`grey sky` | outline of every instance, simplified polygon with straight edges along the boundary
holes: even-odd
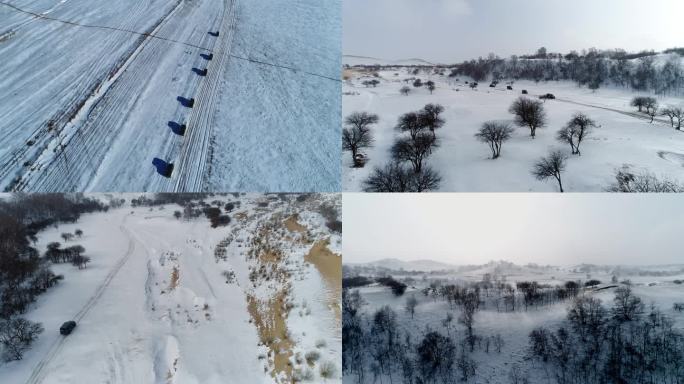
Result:
[[[440,62],[452,62],[484,56],[492,52],[504,57],[514,54],[532,53],[542,46],[553,52],[565,52],[595,47],[600,49],[623,48],[629,51],[648,49],[660,50],[684,45],[684,1],[679,0],[423,0],[343,0],[343,53],[394,60],[398,59],[419,58]]]
[[[548,194],[361,194],[345,193],[343,197],[343,219],[344,227],[343,248],[344,262],[366,262],[386,258],[406,260],[429,259],[460,265],[485,263],[491,260],[507,260],[518,263],[532,262],[541,264],[566,265],[581,263],[610,264],[654,264],[683,263],[681,221],[684,216],[684,195]]]

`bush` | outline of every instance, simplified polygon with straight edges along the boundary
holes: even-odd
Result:
[[[328,379],[335,377],[337,370],[336,366],[333,362],[329,361],[324,361],[321,365],[319,369],[321,377]]]
[[[309,365],[313,365],[316,361],[318,361],[320,357],[320,353],[319,352],[314,350],[314,351],[307,352],[305,355],[305,358],[307,362]]]

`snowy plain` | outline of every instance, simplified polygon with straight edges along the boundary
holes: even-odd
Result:
[[[614,180],[615,171],[625,166],[636,172],[648,172],[662,178],[684,182],[684,133],[671,127],[666,118],[658,117],[652,125],[645,114],[640,117],[629,103],[636,94],[622,88],[603,88],[593,91],[565,81],[553,82],[514,81],[513,90],[506,90],[506,80],[491,89],[485,80],[474,90],[469,88],[466,77],[449,78],[443,75],[435,75],[430,67],[413,75],[414,67],[397,67],[377,71],[378,77],[374,77],[373,72],[357,67],[346,68],[343,89],[343,118],[354,112],[367,112],[379,115],[379,124],[370,127],[375,139],[373,147],[362,149],[369,159],[364,168],[353,168],[349,151],[342,154],[343,185],[344,191],[361,191],[365,180],[375,167],[382,167],[391,160],[390,148],[400,133],[394,129],[401,114],[420,110],[428,103],[441,104],[446,109],[442,115],[447,124],[436,131],[440,145],[425,161],[443,176],[439,192],[548,192],[559,191],[555,181],[537,181],[531,173],[533,163],[554,148],[568,153],[567,169],[562,176],[564,189],[569,192],[603,192]],[[513,116],[508,110],[513,101],[521,96],[522,90],[528,90],[530,98],[536,99],[540,94],[553,93],[557,100],[548,100],[543,104],[549,119],[547,127],[539,129],[535,139],[530,138],[528,129],[517,127],[511,139],[504,143],[500,158],[493,160],[487,145],[477,141],[474,135],[483,123],[490,120],[513,122]],[[556,133],[576,112],[583,112],[599,124],[583,142],[581,156],[571,155],[569,146],[556,140]],[[681,97],[657,97],[659,105],[683,106],[684,101]],[[412,87],[412,78],[435,82],[436,88],[432,94],[424,87]],[[361,82],[374,79],[381,81],[376,87],[367,87]],[[400,88],[407,85],[412,89],[408,97],[399,93]]]
[[[93,261],[83,270],[64,265],[54,265],[54,273],[64,274],[64,280],[41,296],[25,315],[27,319],[42,323],[45,330],[21,361],[0,364],[0,381],[4,383],[226,383],[285,383],[306,370],[314,382],[324,381],[318,371],[323,363],[333,364],[333,374],[325,382],[340,381],[341,349],[339,290],[307,255],[317,242],[326,241],[330,262],[341,268],[341,235],[329,230],[317,209],[324,203],[339,208],[339,195],[317,195],[304,202],[256,195],[228,196],[211,197],[217,204],[236,203],[229,226],[213,228],[204,216],[189,220],[174,218],[173,213],[184,209],[176,205],[112,209],[105,213],[87,214],[74,224],[62,224],[39,233],[36,246],[42,253],[49,242],[62,241],[59,234],[81,228],[84,237],[68,242],[82,244]],[[59,325],[71,318],[79,323],[74,332],[66,337],[59,335]],[[280,251],[281,259],[273,260],[266,256],[262,243]],[[304,362],[303,354],[317,350],[321,359],[310,364]],[[302,233],[287,228],[284,222],[294,216]],[[274,297],[280,294],[284,298],[276,310]],[[260,276],[262,270],[276,271]],[[280,323],[282,334],[274,333]],[[272,340],[264,339],[271,330]],[[233,272],[230,280],[224,272]],[[275,346],[288,346],[278,351]]]
[[[339,191],[340,69],[340,0],[315,1],[159,0],[105,2],[78,0],[22,0],[0,5],[0,118],[4,121],[0,143],[0,188],[9,191],[191,191],[214,190],[285,191]],[[174,164],[175,169],[170,179],[157,174],[152,162],[155,157]],[[182,124],[187,126],[183,136],[179,132]],[[193,108],[188,106],[189,99],[196,99]]]

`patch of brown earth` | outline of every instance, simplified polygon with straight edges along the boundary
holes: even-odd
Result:
[[[306,233],[307,229],[302,225],[298,222],[298,214],[293,214],[284,221],[284,224],[287,229],[291,232],[295,232],[303,234]]]
[[[290,287],[288,270],[282,266],[285,255],[278,244],[282,235],[276,230],[283,221],[282,217],[274,217],[260,226],[251,240],[247,258],[258,262],[250,268],[250,280],[255,287],[261,284],[275,283],[279,287],[278,291],[267,298],[260,299],[253,295],[247,293],[248,310],[258,332],[261,342],[269,348],[273,363],[271,373],[271,377],[285,376],[283,383],[292,383],[292,367],[290,361],[292,354],[293,343],[288,337],[288,332],[286,322],[290,306],[287,300]]]
[[[177,266],[174,266],[171,275],[171,281],[169,287],[169,291],[173,291],[178,286],[179,278],[179,271]]]
[[[287,293],[287,289],[283,289],[273,298],[271,298],[266,301],[258,299],[251,295],[247,295],[248,309],[256,327],[261,341],[269,348],[273,357],[274,367],[270,375],[275,378],[283,372],[288,383],[292,381],[292,367],[290,363],[290,359],[293,354],[292,349],[293,345],[292,341],[288,338],[288,332],[286,322],[288,311],[286,305]]]
[[[342,264],[341,255],[336,254],[328,248],[329,243],[329,239],[316,241],[308,253],[305,257],[305,261],[312,263],[323,277],[329,288],[328,302],[333,309],[339,326],[341,320],[341,315],[340,304],[342,289]]]

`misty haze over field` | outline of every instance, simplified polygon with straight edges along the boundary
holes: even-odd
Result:
[[[344,243],[345,263],[363,263],[392,257],[404,261],[428,259],[456,265],[483,264],[491,260],[505,259],[520,264],[531,263],[565,265],[584,263],[601,264],[628,264],[635,265],[681,263],[682,259],[678,244],[681,236],[677,223],[684,214],[684,198],[676,195],[605,195],[587,194],[566,196],[531,194],[454,194],[399,195],[347,194],[343,197],[343,212],[345,223],[345,239]]]

